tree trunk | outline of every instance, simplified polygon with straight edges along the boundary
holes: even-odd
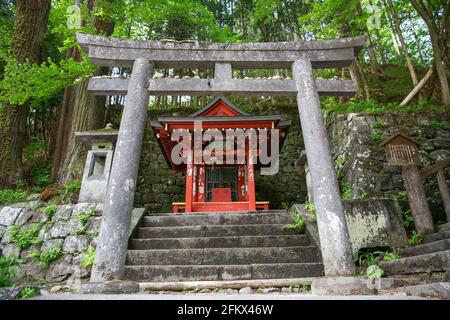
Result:
[[[414,220],[414,222],[417,232],[423,235],[429,234],[434,232],[434,226],[425,191],[422,182],[418,168],[416,165],[404,165],[402,168],[402,174],[405,186],[408,196],[408,201]]]
[[[363,99],[364,97],[363,85],[362,76],[357,65],[356,61],[354,61],[349,67],[350,76],[353,81],[355,82],[356,88],[356,97],[359,99]]]
[[[450,105],[450,90],[447,75],[447,68],[444,62],[446,55],[448,36],[446,38],[446,33],[448,32],[449,24],[450,1],[448,1],[444,8],[443,14],[440,22],[440,26],[438,27],[433,16],[433,13],[425,6],[415,0],[410,0],[412,4],[427,25],[433,50],[434,61],[437,75],[440,83],[441,91],[441,102],[444,104]]]
[[[26,134],[28,107],[27,105],[6,105],[0,105],[0,187],[10,187],[14,185],[14,182],[23,177],[23,168],[22,157]],[[50,9],[51,0],[37,0],[33,1],[17,0],[16,19],[14,34],[11,42],[10,53],[10,57],[18,61],[19,63],[28,60],[32,63],[36,63],[40,61],[41,48],[48,22],[48,18]]]
[[[64,183],[78,174],[74,171],[76,163],[82,150],[80,143],[75,140],[75,132],[80,131],[93,130],[102,128],[105,124],[106,110],[105,106],[106,102],[106,97],[102,96],[89,96],[87,90],[88,79],[85,79],[74,85],[66,88],[58,120],[58,128],[56,136],[55,149],[52,170],[52,179],[60,183]],[[93,23],[98,33],[111,35],[113,31],[113,23],[100,19],[95,18]],[[107,67],[101,67],[94,74],[98,76],[107,74],[109,70]],[[91,13],[97,3],[97,1],[88,0],[88,8]]]
[[[415,70],[411,56],[409,54],[408,48],[403,35],[400,25],[392,0],[388,0],[391,13],[397,33],[406,63],[411,76],[414,87],[417,86],[418,82],[418,78]]]

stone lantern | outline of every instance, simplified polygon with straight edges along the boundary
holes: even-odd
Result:
[[[117,141],[118,131],[113,129],[111,124],[107,124],[106,128],[95,131],[81,132],[76,132],[75,135],[77,139],[81,141],[84,146],[89,150],[86,159],[79,198],[79,202],[88,202],[101,203],[105,201],[105,196],[110,175],[114,151],[115,142]]]

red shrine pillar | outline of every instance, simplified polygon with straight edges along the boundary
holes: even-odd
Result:
[[[192,140],[190,137],[190,144],[191,148],[188,152],[187,157],[186,180],[185,199],[185,213],[192,212],[193,190],[193,182],[194,168],[193,159]]]

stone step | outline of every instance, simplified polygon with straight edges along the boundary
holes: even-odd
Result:
[[[281,248],[277,247],[249,248],[216,248],[194,249],[142,250],[129,250],[127,253],[126,265],[131,265],[225,265],[256,264],[279,263],[305,263],[320,262],[320,257],[316,246],[305,246],[303,247],[285,247]]]
[[[438,232],[426,235],[424,235],[424,243],[428,243],[440,240],[446,239],[450,239],[450,230],[444,230]]]
[[[407,257],[420,255],[441,251],[450,250],[450,239],[446,239],[442,240],[431,242],[416,246],[400,249],[400,256],[403,257]]]
[[[437,226],[437,231],[441,231],[450,230],[450,222],[446,222],[448,223],[442,224]]]
[[[263,236],[250,236],[218,237],[188,238],[171,238],[141,239],[131,239],[129,248],[133,250],[166,249],[183,249],[206,248],[231,248],[240,247],[244,248],[249,247],[278,247],[301,246],[305,246],[310,244],[309,236],[305,235],[267,235]]]
[[[450,250],[445,250],[447,251],[442,251],[415,256],[403,258],[397,260],[389,261],[385,261],[379,262],[379,266],[384,270],[387,275],[412,274],[416,273],[435,272],[444,271],[450,267]]]
[[[210,281],[233,280],[266,279],[277,279],[294,278],[315,277],[324,276],[323,265],[320,263],[277,263],[273,264],[258,264],[236,265],[172,265],[168,266],[162,265],[151,265],[125,266],[125,279],[135,281],[151,281],[155,282],[172,281]]]
[[[269,235],[297,235],[303,233],[296,230],[284,230],[284,224],[254,224],[252,225],[216,225],[194,226],[164,227],[138,227],[137,238],[143,239],[154,238],[187,238],[210,237],[236,236]]]
[[[144,216],[142,223],[142,227],[158,227],[181,226],[220,225],[230,225],[253,224],[285,224],[292,223],[292,218],[287,212],[270,212],[266,213],[253,214],[251,213],[227,214],[189,215],[191,214],[166,216]]]

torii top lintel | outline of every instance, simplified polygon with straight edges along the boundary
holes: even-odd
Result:
[[[310,59],[314,68],[334,68],[347,67],[355,60],[355,53],[365,45],[367,37],[346,38],[331,40],[292,42],[255,43],[209,43],[166,41],[149,41],[120,39],[77,33],[77,39],[82,48],[87,52],[94,64],[105,66],[131,66],[136,58],[147,58],[153,62],[157,68],[213,68],[216,63],[231,63],[234,68],[260,68],[264,69],[277,68],[291,68],[292,63],[297,60],[306,58]]]

